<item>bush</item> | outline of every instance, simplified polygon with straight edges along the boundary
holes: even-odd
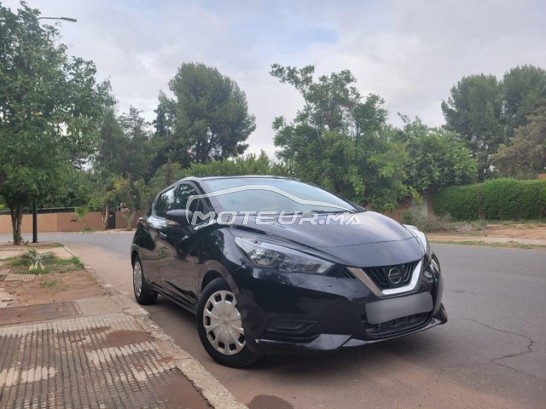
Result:
[[[434,215],[424,216],[418,212],[410,210],[403,212],[402,219],[403,224],[409,224],[415,226],[422,231],[427,233],[436,232],[448,232],[455,231],[455,228],[449,216],[438,216]]]
[[[441,215],[449,215],[456,220],[476,220],[480,219],[497,220],[541,219],[546,216],[546,180],[495,179],[476,185],[450,187],[443,190],[436,195],[433,200],[433,207],[436,214]]]
[[[29,266],[28,270],[31,272],[39,272],[45,270],[44,264],[46,264],[53,259],[53,254],[50,252],[39,252],[35,247],[31,247],[21,256],[22,260],[25,264]]]

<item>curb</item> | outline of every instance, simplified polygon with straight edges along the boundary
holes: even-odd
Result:
[[[162,356],[172,358],[175,365],[194,386],[213,409],[249,409],[242,403],[226,388],[197,360],[175,343],[173,339],[162,330],[149,316],[148,312],[129,297],[119,291],[114,287],[103,281],[90,265],[84,265],[84,269],[90,273],[97,282],[106,292],[112,301],[122,309],[123,313],[132,317],[139,323],[142,328],[154,338],[154,343]],[[75,257],[79,256],[67,246],[63,245],[66,250]]]

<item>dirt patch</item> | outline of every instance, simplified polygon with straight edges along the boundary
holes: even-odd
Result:
[[[511,224],[507,225],[503,224],[489,224],[484,231],[484,235],[488,237],[496,237],[529,239],[546,240],[546,224]]]
[[[57,303],[75,300],[82,298],[94,297],[107,294],[99,285],[89,272],[82,270],[78,270],[64,273],[51,273],[38,276],[31,282],[9,281],[3,281],[0,286],[7,293],[13,296],[13,300],[8,302],[8,306],[24,306],[51,303]]]
[[[33,281],[9,281],[5,279],[0,282],[0,290],[10,295],[12,299],[4,302],[2,306],[13,307],[52,303],[60,303],[107,294],[90,273],[79,266],[69,265],[52,268],[52,272],[45,274],[35,275]],[[23,254],[30,246],[15,246],[8,244],[0,244],[0,256],[7,251],[11,252],[15,251]],[[18,268],[10,267],[8,262],[3,259],[1,269],[3,274],[25,272],[25,268]],[[41,249],[58,249],[60,245],[56,243],[38,243]],[[62,272],[54,271],[61,268]]]

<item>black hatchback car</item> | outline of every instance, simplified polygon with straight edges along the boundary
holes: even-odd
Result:
[[[425,235],[414,227],[400,224],[385,216],[365,209],[315,186],[287,178],[254,176],[184,178],[159,193],[146,216],[141,218],[132,243],[131,256],[135,297],[140,304],[154,304],[159,293],[195,314],[199,337],[208,354],[219,363],[233,367],[244,367],[254,362],[263,354],[305,351],[328,351],[375,342],[413,333],[447,322],[447,314],[442,304],[443,280],[438,259],[431,250]]]

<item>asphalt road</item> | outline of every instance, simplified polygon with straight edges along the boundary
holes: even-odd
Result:
[[[192,315],[162,299],[154,306],[147,308],[154,320],[184,349],[196,358],[241,401],[252,409],[379,408],[546,408],[546,251],[435,244],[434,248],[440,259],[446,280],[444,300],[449,316],[448,324],[422,333],[381,343],[319,356],[270,357],[251,369],[235,370],[219,366],[211,360],[200,345]],[[66,234],[42,234],[39,239],[62,241],[77,252],[86,264],[94,268],[104,281],[130,295],[132,289],[128,250],[132,235],[126,233]],[[6,241],[8,236],[0,237],[0,241]]]

